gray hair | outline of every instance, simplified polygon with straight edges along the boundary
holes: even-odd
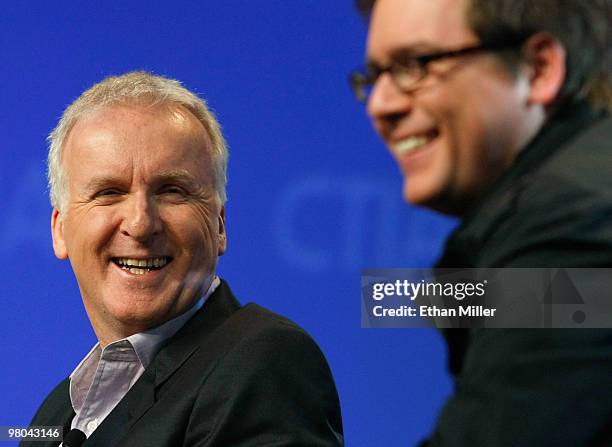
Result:
[[[107,77],[87,90],[65,109],[57,125],[47,138],[49,146],[48,161],[48,182],[51,205],[63,212],[67,194],[66,175],[62,166],[62,155],[68,135],[77,122],[85,115],[97,109],[113,105],[134,103],[151,105],[176,104],[184,107],[192,113],[204,126],[212,143],[213,170],[215,175],[215,189],[221,204],[226,202],[226,193],[228,149],[219,124],[214,115],[209,109],[205,101],[181,85],[180,81],[142,71],[136,71],[117,76]]]

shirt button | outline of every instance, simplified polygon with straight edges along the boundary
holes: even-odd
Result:
[[[92,432],[96,429],[98,425],[97,420],[92,420],[87,423],[87,427],[88,431]]]

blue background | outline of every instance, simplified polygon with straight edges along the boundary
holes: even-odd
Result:
[[[0,359],[0,425],[27,424],[46,393],[73,369],[95,342],[69,264],[54,259],[49,231],[50,210],[45,183],[46,134],[53,128],[64,107],[90,86],[106,76],[140,68],[176,78],[206,98],[221,122],[231,150],[227,210],[229,248],[218,269],[243,303],[255,301],[293,319],[311,333],[328,357],[340,393],[347,446],[410,446],[429,432],[451,385],[445,370],[445,350],[440,335],[431,330],[369,330],[360,328],[360,269],[367,267],[423,267],[432,265],[453,222],[438,215],[407,206],[401,199],[401,179],[396,166],[371,128],[363,107],[354,101],[347,83],[347,73],[362,61],[367,27],[349,0],[210,0],[189,2],[131,1],[4,2],[0,17],[1,91],[0,201],[3,213],[0,223],[1,284]]]

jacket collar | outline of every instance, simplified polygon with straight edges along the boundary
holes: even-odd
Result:
[[[163,346],[151,364],[126,395],[108,416],[87,441],[85,445],[90,447],[114,445],[146,411],[156,402],[156,392],[163,383],[176,373],[187,360],[205,344],[210,334],[241,307],[225,281],[221,280],[221,283],[199,311]],[[119,431],[116,427],[123,427]]]

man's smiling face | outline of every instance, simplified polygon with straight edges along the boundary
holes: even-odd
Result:
[[[484,51],[457,57],[437,60],[427,64],[428,73],[416,90],[409,92],[400,91],[387,73],[381,74],[368,100],[368,112],[376,129],[387,145],[397,162],[404,177],[404,197],[410,202],[453,214],[459,214],[473,203],[512,163],[518,151],[528,138],[523,124],[532,118],[525,113],[528,84],[524,76],[514,76],[494,54]],[[480,45],[479,39],[468,27],[465,16],[467,2],[463,0],[377,0],[371,15],[367,52],[368,62],[384,67],[394,62],[399,63],[406,57],[447,51]]]
[[[85,306],[95,331],[102,344],[157,326],[189,309],[211,282],[219,255],[223,254],[226,246],[224,212],[216,194],[210,140],[202,124],[184,107],[171,105],[159,106],[124,105],[107,107],[93,112],[78,121],[68,136],[62,158],[62,164],[67,180],[65,205],[61,211],[55,209],[51,220],[55,254],[61,259],[69,258],[77,279]]]

